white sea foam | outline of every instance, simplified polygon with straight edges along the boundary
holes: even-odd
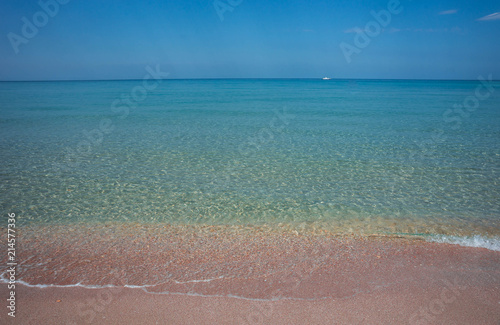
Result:
[[[229,294],[225,295],[208,295],[190,292],[186,293],[163,291],[158,292],[152,291],[148,291],[148,288],[157,286],[158,284],[153,285],[125,285],[122,287],[129,288],[140,289],[149,294],[166,295],[196,296],[203,297],[225,297],[255,301],[275,301],[284,299],[287,300],[319,300],[328,298],[329,297],[319,298],[304,298],[276,297],[264,299],[254,298],[249,298],[247,297]],[[44,284],[35,284],[37,285],[30,284],[21,280],[16,280],[16,284],[34,288],[60,288],[79,287],[89,289],[118,288],[122,286],[110,285],[84,285],[80,283],[66,285]],[[195,280],[184,282],[174,281],[178,283],[199,282],[207,282],[223,278],[222,276],[217,278],[204,280]],[[4,273],[0,274],[0,283],[9,283],[8,279],[4,278],[5,271]]]
[[[106,285],[85,285],[80,283],[64,285],[48,284],[38,284],[34,285],[21,280],[16,279],[15,283],[23,285],[29,287],[43,288],[58,287],[80,287],[90,289],[110,288],[121,287],[120,285],[114,285],[110,284]],[[194,283],[209,282],[221,279],[225,277],[221,276],[220,277],[209,279],[191,280],[182,282],[174,280],[173,281],[178,284]],[[135,288],[146,289],[150,287],[154,287],[159,284],[141,285],[130,285],[126,284],[128,285],[123,285],[123,287],[130,288]],[[6,271],[0,274],[0,283],[9,283],[9,279],[4,277]]]
[[[216,280],[218,280],[224,278],[224,276],[220,276],[216,278],[207,279],[197,280],[191,280],[182,282],[180,281],[173,280],[174,282],[178,284],[195,283],[206,282],[210,282]]]
[[[90,288],[90,286],[81,285],[81,283],[66,285],[43,284],[35,284],[37,285],[30,284],[22,280],[16,279],[14,284],[20,284],[24,286],[31,287],[41,288],[60,287],[85,287]],[[0,275],[0,283],[9,283],[9,279],[5,278],[4,276],[5,272]]]
[[[22,280],[16,279],[14,284],[19,284],[24,286],[38,288],[54,288],[58,287],[62,288],[73,287],[80,287],[88,289],[92,289],[111,288],[121,287],[120,285],[114,285],[110,284],[104,285],[89,285],[81,284],[81,282],[74,284],[61,285],[53,284],[31,284],[26,282]],[[156,285],[125,285],[122,287],[130,288],[140,288],[144,289],[149,287],[153,287]],[[6,271],[0,274],[0,283],[9,283],[9,279],[4,277]]]
[[[500,238],[496,237],[490,238],[478,235],[469,237],[447,236],[443,235],[439,236],[435,235],[437,236],[432,236],[427,238],[427,240],[433,242],[444,243],[455,244],[468,247],[479,247],[484,248],[495,251],[500,251]]]

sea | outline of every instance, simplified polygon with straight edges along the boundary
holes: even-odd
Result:
[[[0,82],[0,203],[2,214],[15,213],[17,229],[67,225],[77,227],[111,224],[234,226],[280,226],[297,231],[326,231],[337,234],[422,236],[431,240],[500,250],[500,83],[485,75],[469,81],[294,79],[238,79]]]

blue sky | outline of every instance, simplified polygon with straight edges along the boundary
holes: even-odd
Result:
[[[379,1],[332,0],[328,1],[218,0],[179,1],[83,0],[51,0],[1,0],[0,5],[0,80],[109,79],[143,78],[145,66],[157,64],[173,78],[311,78],[327,76],[335,78],[475,79],[480,75],[493,74],[494,79],[500,79],[500,0],[468,1],[402,0],[392,14],[387,7],[397,5],[397,0]],[[371,12],[389,11],[390,21],[384,26],[377,22]],[[59,8],[50,5],[51,15],[45,13],[39,3],[57,3]],[[355,38],[363,36],[370,41],[362,47],[356,46]],[[26,22],[38,25],[36,33],[26,27]],[[341,45],[352,50],[348,61]]]

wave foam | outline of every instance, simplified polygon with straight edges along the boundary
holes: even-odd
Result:
[[[439,236],[432,236],[427,238],[428,241],[441,243],[456,244],[461,246],[472,247],[484,248],[495,251],[500,251],[500,238],[494,237],[496,238],[490,238],[477,235],[469,237],[450,236],[443,235]]]

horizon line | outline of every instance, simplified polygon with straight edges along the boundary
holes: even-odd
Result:
[[[208,77],[206,78],[163,78],[157,80],[229,80],[323,80],[322,77],[293,77],[289,78],[271,77],[267,78],[261,77],[238,77],[220,78]],[[122,79],[54,79],[32,80],[0,80],[0,82],[85,82],[108,81],[133,81],[142,80],[142,78],[126,78]],[[443,79],[435,78],[437,79],[419,78],[332,78],[323,81],[348,80],[373,80],[400,81],[471,81],[475,81],[478,79]],[[500,81],[500,79],[494,79],[491,81]]]

